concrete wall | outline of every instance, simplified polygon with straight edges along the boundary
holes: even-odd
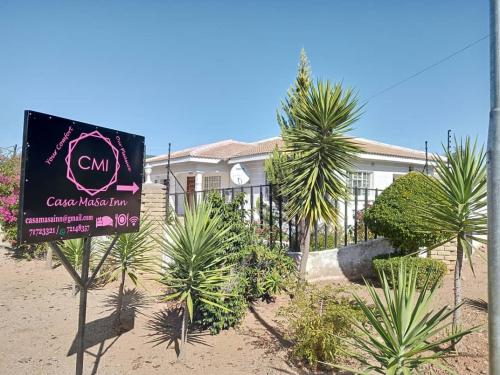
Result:
[[[373,272],[371,261],[373,257],[378,255],[392,253],[394,250],[386,239],[375,239],[370,241],[346,246],[339,249],[324,250],[310,253],[306,269],[306,279],[313,282],[320,281],[336,281],[357,280],[367,276],[371,276]],[[298,261],[300,258],[300,253],[288,253]]]

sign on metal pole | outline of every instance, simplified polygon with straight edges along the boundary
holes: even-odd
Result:
[[[80,122],[31,111],[25,112],[21,184],[19,232],[19,243],[25,244],[137,231],[139,227],[141,189],[143,173],[144,137]]]
[[[87,292],[114,245],[120,233],[135,232],[139,230],[140,222],[141,190],[143,177],[144,137],[33,111],[25,111],[18,232],[18,241],[22,244],[48,242],[80,289],[80,299],[77,340],[76,375],[82,375],[85,346],[85,335]],[[82,268],[80,272],[74,269],[62,252],[57,241],[84,237]],[[90,276],[89,272],[91,237],[114,234],[114,238]]]

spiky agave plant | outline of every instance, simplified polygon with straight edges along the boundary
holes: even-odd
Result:
[[[166,237],[158,239],[165,260],[162,268],[160,281],[168,288],[168,293],[164,300],[177,300],[182,304],[181,348],[179,357],[184,356],[187,339],[188,323],[193,320],[194,312],[198,304],[202,302],[223,309],[228,309],[219,303],[224,294],[219,292],[224,284],[229,280],[229,265],[226,265],[226,259],[221,250],[224,246],[223,241],[231,227],[221,225],[221,216],[212,210],[212,206],[205,202],[198,202],[196,206],[186,210],[184,219],[176,218],[172,224],[165,226]]]
[[[382,283],[382,297],[371,284],[367,283],[368,291],[374,306],[369,305],[359,297],[355,295],[356,300],[367,320],[367,325],[354,321],[358,331],[351,343],[356,350],[350,354],[366,368],[360,373],[376,373],[392,375],[404,375],[413,373],[423,365],[433,363],[441,367],[445,367],[439,360],[449,355],[451,348],[442,349],[443,344],[459,340],[476,329],[455,330],[450,334],[447,329],[451,326],[451,322],[445,322],[460,306],[450,309],[446,306],[434,312],[430,306],[438,288],[438,281],[431,283],[428,277],[421,291],[417,291],[417,269],[407,267],[402,261],[399,266],[397,275],[391,274],[393,285],[397,276],[397,287],[392,290],[388,281],[388,276],[383,272],[379,275]]]
[[[120,234],[111,250],[108,258],[109,262],[109,267],[108,271],[113,279],[120,279],[120,284],[117,299],[115,327],[119,330],[122,324],[121,319],[122,308],[123,302],[124,288],[127,276],[136,287],[139,282],[139,272],[149,272],[153,270],[154,259],[152,253],[155,243],[152,237],[153,225],[147,218],[143,218],[138,232],[126,233]],[[104,243],[103,250],[109,246],[109,243]]]

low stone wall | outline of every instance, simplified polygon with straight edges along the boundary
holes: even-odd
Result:
[[[358,280],[372,275],[373,271],[371,262],[373,257],[378,255],[392,253],[394,250],[388,241],[384,239],[376,239],[365,242],[349,245],[338,249],[334,249],[312,252],[309,255],[306,271],[306,279],[313,282],[320,281],[335,281]],[[289,253],[295,260],[300,260],[301,253]]]
[[[456,239],[453,240],[442,245],[430,251],[428,255],[430,258],[440,260],[444,262],[450,272],[454,270],[456,262],[456,255],[457,243]],[[477,241],[472,240],[472,251],[474,252],[478,249],[485,245]]]
[[[454,270],[456,259],[456,252],[457,244],[456,240],[453,240],[440,246],[430,251],[428,255],[433,259],[440,260],[444,262],[450,272]]]
[[[146,217],[153,222],[163,222],[166,217],[166,187],[162,184],[157,184],[152,183],[148,184],[142,184],[141,216]]]
[[[162,184],[149,183],[142,185],[141,216],[141,217],[146,218],[151,222],[154,227],[154,236],[162,236],[162,224],[164,223],[166,216],[166,186]]]

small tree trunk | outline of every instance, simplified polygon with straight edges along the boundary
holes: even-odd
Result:
[[[121,314],[123,302],[124,288],[126,274],[126,270],[122,268],[121,278],[121,282],[119,288],[118,296],[117,301],[117,307],[116,311],[115,328],[119,331],[122,325],[121,318]]]
[[[188,302],[184,301],[182,307],[182,315],[181,336],[181,343],[179,353],[178,360],[181,360],[185,358],[185,351],[187,342],[188,328],[188,312],[187,303]]]
[[[457,246],[456,261],[454,273],[454,306],[455,308],[462,303],[461,280],[462,269],[463,261],[463,249],[461,241],[459,236],[457,239]],[[456,309],[453,314],[452,327],[454,331],[458,329],[460,323],[461,317],[461,309]],[[452,346],[455,351],[457,342],[453,340]]]
[[[300,228],[299,237],[299,248],[301,252],[301,258],[299,270],[299,274],[301,279],[305,279],[307,263],[309,255],[310,245],[310,223],[308,219],[301,219],[299,223]]]

